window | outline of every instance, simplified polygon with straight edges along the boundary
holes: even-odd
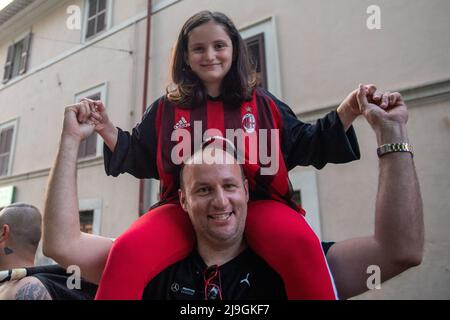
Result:
[[[11,170],[12,157],[14,141],[15,123],[7,123],[9,124],[0,125],[0,177],[9,175]]]
[[[299,205],[302,206],[301,195],[301,190],[294,190],[293,193],[292,200]]]
[[[144,189],[143,200],[144,204],[143,205],[144,212],[140,212],[140,216],[141,215],[148,211],[148,209],[160,201],[160,181],[155,179],[144,179]]]
[[[264,87],[277,97],[282,99],[280,69],[278,53],[278,47],[276,31],[276,24],[275,17],[269,17],[244,27],[239,30],[242,37],[247,44],[250,53],[256,65],[258,79],[260,85]]]
[[[5,207],[15,202],[16,186],[12,185],[8,185],[10,186],[4,186],[0,187],[0,210],[1,210]]]
[[[253,65],[256,69],[257,81],[257,85],[267,89],[267,80],[266,65],[265,48],[264,33],[260,33],[256,35],[246,39],[245,40]]]
[[[80,229],[81,231],[86,233],[93,234],[94,210],[87,210],[85,211],[80,211],[79,215],[80,217]]]
[[[87,21],[86,35],[86,39],[91,37],[103,31],[107,28],[107,22],[108,14],[107,10],[108,0],[88,0],[87,3],[88,8]]]
[[[5,62],[4,70],[3,83],[5,83],[16,76],[24,74],[27,70],[28,60],[30,50],[31,36],[31,32],[27,36],[11,45],[8,47],[6,63]]]
[[[80,230],[86,233],[98,235],[100,234],[101,219],[102,201],[98,199],[88,199],[84,200],[79,200],[79,212]]]
[[[81,142],[78,152],[78,159],[82,159],[94,157],[101,156],[102,152],[102,139],[98,139],[98,135],[95,131],[91,136]],[[105,104],[106,88],[106,84],[104,84],[89,90],[83,92],[76,95],[75,102],[77,103],[83,98],[88,98],[94,100],[102,100]]]
[[[295,201],[302,206],[307,213],[305,217],[307,221],[320,240],[321,238],[321,229],[318,194],[317,181],[316,172],[312,170],[296,168],[296,169],[290,171],[289,176],[294,190],[293,199]]]

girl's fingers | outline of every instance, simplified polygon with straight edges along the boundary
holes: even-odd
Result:
[[[361,112],[364,112],[368,106],[367,94],[367,88],[366,88],[360,84],[358,89],[356,98],[357,98],[358,103]]]
[[[384,92],[381,97],[381,102],[380,107],[384,109],[386,109],[389,105],[389,97],[390,93],[388,92]]]
[[[96,112],[92,112],[91,115],[91,117],[95,119],[96,121],[100,121],[100,123],[103,119],[103,118],[100,114]]]
[[[370,84],[365,86],[368,90],[368,94],[369,96],[373,96],[377,89],[377,88],[374,84]]]
[[[88,105],[91,112],[97,111],[96,104],[95,106],[95,101],[91,99],[87,98],[82,98],[80,101],[87,103],[87,105]]]
[[[382,95],[380,93],[376,92],[373,97],[374,102],[378,104],[382,101],[381,100]]]
[[[389,106],[390,106],[394,105],[395,101],[395,96],[392,94],[390,94],[389,97]]]
[[[401,94],[399,92],[395,92],[390,95],[393,97],[393,101],[392,105],[396,105],[400,100],[401,102],[402,97],[401,99]]]
[[[94,103],[98,112],[100,112],[100,113],[105,111],[105,107],[102,101],[100,100],[96,100],[98,101],[94,101]]]

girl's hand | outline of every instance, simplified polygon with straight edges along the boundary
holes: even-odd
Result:
[[[89,106],[89,111],[84,114],[88,114],[87,119],[95,125],[95,131],[100,134],[106,129],[114,126],[110,121],[106,111],[106,109],[102,101],[98,100],[98,102],[90,99],[84,98],[80,101],[86,102]]]
[[[94,125],[94,129],[103,139],[105,143],[112,152],[114,152],[117,143],[118,137],[118,130],[112,123],[107,115],[105,107],[101,100],[95,101],[90,99],[82,99],[82,102],[89,105],[89,116],[85,119]]]
[[[339,106],[337,110],[338,115],[342,123],[346,132],[349,129],[353,122],[362,112],[358,103],[357,97],[359,89],[356,89],[349,94]],[[381,94],[377,92],[377,87],[371,83],[367,85],[362,85],[362,88],[365,90],[367,99],[369,103],[372,103],[384,109],[388,107],[389,103],[388,98],[390,93],[388,92]]]
[[[351,116],[356,117],[362,114],[357,99],[358,89],[353,90],[344,100],[339,107],[343,109],[343,111]],[[367,97],[369,102],[373,102],[379,105],[379,99],[376,93],[377,88],[373,83],[368,85],[363,85],[363,86],[367,93]],[[378,99],[377,101],[374,99]]]

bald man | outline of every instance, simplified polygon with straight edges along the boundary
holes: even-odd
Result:
[[[41,237],[42,219],[39,210],[34,206],[23,203],[15,203],[4,208],[0,213],[0,300],[89,300],[94,298],[97,287],[81,278],[78,286],[68,286],[69,277],[73,275],[58,265],[34,266],[36,252]]]
[[[38,209],[34,206],[23,203],[17,203],[5,207],[0,213],[0,271],[0,300],[51,300],[52,298],[44,285],[38,278],[31,276],[26,276],[26,267],[34,267],[35,256],[41,236],[41,215]]]

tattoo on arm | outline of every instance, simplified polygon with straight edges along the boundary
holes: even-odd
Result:
[[[51,298],[48,292],[45,287],[41,284],[33,283],[27,283],[19,289],[16,294],[15,299],[18,300],[51,300]]]

